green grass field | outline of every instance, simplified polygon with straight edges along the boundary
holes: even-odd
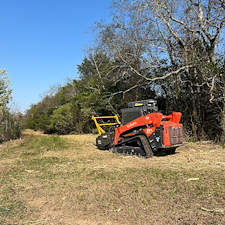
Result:
[[[168,224],[197,225],[202,224],[225,225],[225,149],[209,142],[189,143],[177,149],[177,154],[147,159],[113,154],[107,151],[99,151],[94,146],[96,135],[49,136],[26,131],[21,140],[5,143],[0,146],[0,224],[8,225],[47,224],[57,225],[92,224]]]

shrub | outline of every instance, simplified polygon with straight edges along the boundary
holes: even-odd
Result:
[[[5,111],[1,111],[0,122],[0,142],[7,141],[7,140],[16,139],[20,137],[22,128],[22,115],[20,114],[13,114],[8,111],[9,110],[3,110]]]

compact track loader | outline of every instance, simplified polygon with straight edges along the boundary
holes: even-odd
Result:
[[[100,135],[96,138],[96,145],[99,150],[110,150],[115,153],[119,153],[129,155],[135,155],[148,158],[158,154],[162,152],[166,152],[171,154],[175,153],[176,148],[183,144],[183,126],[180,122],[181,116],[181,112],[174,112],[166,116],[159,112],[158,109],[156,100],[149,99],[147,100],[137,101],[128,103],[128,108],[122,109],[121,112],[121,123],[117,115],[113,116],[108,116],[98,117],[92,116],[98,131]],[[107,126],[111,128],[106,132],[103,128]],[[106,120],[110,120],[110,122],[102,122]]]

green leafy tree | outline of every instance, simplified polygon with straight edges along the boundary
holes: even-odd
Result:
[[[74,129],[74,125],[73,121],[74,117],[72,107],[70,103],[68,103],[61,106],[55,110],[54,111],[50,117],[50,123],[48,127],[48,132],[51,133],[63,134],[67,134],[73,131]]]
[[[19,137],[21,133],[22,125],[21,120],[22,122],[22,115],[19,113],[11,113],[8,108],[7,105],[11,99],[11,95],[12,91],[10,87],[10,81],[8,77],[8,75],[5,69],[1,69],[3,70],[0,70],[0,142],[6,141],[11,139],[15,139]]]
[[[10,81],[8,77],[8,75],[5,69],[1,69],[0,72],[0,111],[2,111],[6,109],[7,107],[7,105],[11,99],[11,95],[12,91],[10,88]]]

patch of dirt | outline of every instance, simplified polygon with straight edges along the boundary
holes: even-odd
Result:
[[[22,134],[24,135],[22,136],[27,135],[43,135],[45,134],[41,131],[37,131],[30,129],[25,129]]]

